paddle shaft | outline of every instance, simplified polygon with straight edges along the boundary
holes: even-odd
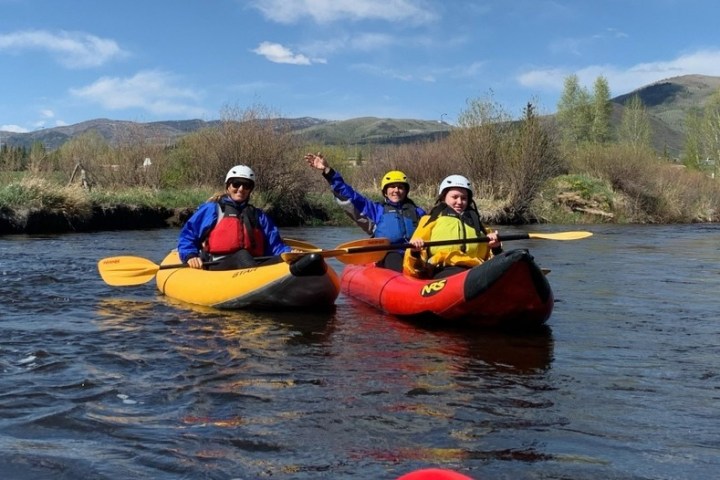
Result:
[[[299,249],[314,250],[320,250],[319,248],[312,244],[298,240],[290,239],[286,239],[285,243],[293,248]],[[183,263],[179,264],[175,264],[163,265],[159,266],[158,270],[184,268],[188,267],[187,263]],[[259,257],[253,257],[257,261],[265,261],[274,258],[273,256],[263,256]],[[212,261],[203,262],[203,266],[208,266],[220,264],[220,260]]]
[[[183,268],[187,268],[190,266],[186,263],[179,263],[181,264],[176,264],[160,265],[157,270],[174,269]],[[208,262],[203,262],[203,266],[215,265],[221,262],[217,261],[210,261]]]
[[[377,245],[362,247],[354,247],[346,248],[350,254],[368,252],[398,250],[411,248],[415,247],[409,243],[403,243],[401,244]],[[478,238],[459,240],[452,239],[450,240],[441,240],[425,242],[423,247],[451,245],[475,243],[485,243],[489,242],[489,238],[484,236]],[[525,233],[526,234],[515,234],[498,236],[498,241],[508,241],[529,239],[531,238],[529,234]]]
[[[183,268],[187,268],[190,266],[186,263],[179,264],[160,265],[157,270],[172,269]],[[277,257],[278,256],[263,256],[259,257],[252,257],[256,261],[263,262]],[[203,261],[203,266],[207,266],[216,265],[222,262],[219,260],[215,260],[213,261]]]

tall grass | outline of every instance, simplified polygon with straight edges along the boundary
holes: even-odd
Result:
[[[16,209],[58,209],[79,214],[90,211],[93,204],[123,204],[192,209],[223,189],[225,173],[235,164],[249,165],[258,175],[252,201],[285,225],[323,222],[346,223],[340,210],[333,202],[327,183],[317,170],[307,167],[302,155],[309,151],[323,151],[331,164],[357,190],[375,200],[381,200],[380,180],[388,170],[401,170],[407,174],[411,185],[410,196],[418,205],[429,208],[437,198],[437,185],[446,175],[463,174],[473,181],[476,202],[486,223],[567,222],[687,222],[720,220],[720,183],[700,173],[671,164],[648,149],[640,150],[613,144],[560,147],[553,125],[539,121],[531,104],[527,106],[523,120],[510,122],[496,104],[471,103],[458,128],[449,136],[439,140],[392,146],[355,145],[333,146],[301,143],[272,112],[256,107],[247,110],[227,109],[219,126],[195,132],[170,145],[132,133],[115,145],[109,146],[95,133],[72,139],[55,152],[33,149],[26,171],[1,171],[0,205]],[[79,179],[70,175],[80,167],[85,172],[90,191],[79,188]]]
[[[41,178],[32,176],[27,176],[19,181],[10,183],[0,188],[0,204],[16,210],[60,210],[68,214],[80,216],[89,216],[92,210],[92,204],[86,191],[76,186],[70,186],[62,187]]]
[[[621,216],[635,222],[672,223],[717,220],[720,195],[720,183],[697,171],[687,169],[683,166],[671,164],[659,157],[650,149],[641,150],[621,145],[607,145],[601,146],[585,146],[576,150],[573,160],[573,169],[582,172],[606,182],[618,198],[618,204],[623,211]]]

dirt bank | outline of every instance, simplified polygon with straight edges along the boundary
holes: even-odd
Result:
[[[112,230],[130,230],[164,228],[181,226],[191,213],[192,209],[170,209],[162,207],[135,206],[121,205],[94,205],[89,214],[74,214],[61,210],[34,209],[14,210],[4,207],[0,207],[0,235],[17,234],[42,234],[99,231]]]

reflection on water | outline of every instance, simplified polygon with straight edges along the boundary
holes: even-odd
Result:
[[[165,312],[168,316],[163,321],[166,326],[185,324],[182,328],[173,329],[170,340],[177,340],[176,335],[194,332],[193,328],[199,328],[210,336],[219,335],[231,343],[245,344],[253,341],[269,341],[276,337],[280,337],[289,344],[306,342],[311,343],[329,335],[334,317],[333,312],[251,311],[247,310],[233,311],[218,310],[208,307],[184,303],[159,294],[156,299],[149,301],[140,301],[118,298],[102,299],[97,306],[98,322],[106,328],[116,328],[132,330],[137,328],[139,321],[157,319],[160,308],[158,302],[172,308]],[[284,328],[293,333],[288,338],[268,334],[278,328]]]
[[[371,458],[381,462],[391,461],[419,465],[451,465],[481,459],[536,461],[547,460],[550,456],[532,447],[499,449],[487,447],[494,437],[511,439],[513,430],[546,425],[542,412],[554,403],[543,396],[543,391],[551,390],[545,372],[551,367],[553,342],[550,328],[529,336],[516,336],[499,333],[464,330],[430,329],[402,320],[379,315],[366,305],[349,300],[339,311],[336,334],[332,338],[331,355],[327,360],[333,370],[345,372],[343,377],[334,379],[335,389],[343,395],[335,403],[359,433],[347,447],[355,458]],[[336,441],[343,436],[332,433]]]

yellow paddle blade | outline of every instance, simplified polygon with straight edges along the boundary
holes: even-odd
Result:
[[[353,264],[357,265],[373,263],[377,262],[383,259],[387,253],[387,251],[375,251],[373,252],[366,252],[350,253],[337,257],[338,260],[344,264]]]
[[[373,249],[377,248],[381,250],[388,245],[390,245],[390,240],[383,238],[370,238],[343,243],[332,250],[322,250],[320,249],[308,251],[307,253],[318,253],[324,258],[330,258],[343,257],[339,259],[345,263],[369,263],[377,260],[372,259],[381,259],[385,253],[376,251],[370,252],[353,252],[353,248],[364,248],[369,247]],[[306,254],[303,252],[291,252],[281,254],[281,258],[287,263],[291,263]],[[350,259],[351,256],[358,258]],[[285,242],[289,245],[294,246],[289,243]],[[362,254],[362,257],[358,256]]]
[[[337,246],[336,249],[346,250],[346,254],[336,257],[340,262],[346,264],[365,264],[378,262],[383,259],[390,247],[391,243],[389,239],[385,238],[368,238],[347,242]]]
[[[584,231],[568,231],[570,232],[546,233],[528,233],[529,238],[534,239],[561,240],[574,240],[583,239],[594,235],[590,232]]]
[[[324,258],[336,258],[341,262],[347,264],[364,264],[376,262],[382,259],[385,256],[387,248],[381,251],[367,251],[353,252],[351,248],[338,248],[331,250],[324,250],[309,252],[290,252],[281,254],[281,259],[287,263],[291,263],[309,253],[315,253],[320,255]],[[347,244],[361,245],[362,247],[381,248],[386,247],[389,243],[385,238],[384,242],[373,242],[375,245],[368,245],[366,240],[356,242],[350,242]],[[368,239],[372,241],[377,239]]]
[[[118,256],[101,259],[98,263],[98,270],[103,280],[108,284],[112,286],[122,286],[139,285],[150,281],[155,275],[160,267],[149,260],[140,257],[128,256]]]
[[[343,243],[335,248],[345,249],[348,254],[337,257],[339,261],[345,264],[365,264],[374,263],[380,261],[384,258],[388,251],[396,249],[388,238],[367,238]]]
[[[308,242],[303,241],[289,238],[284,238],[283,240],[285,244],[289,246],[294,249],[309,252],[318,252],[322,250],[322,249]]]
[[[382,247],[391,245],[390,239],[385,238],[368,238],[364,239],[356,240],[337,245],[336,249],[347,249],[349,254],[350,250],[359,248],[374,247],[372,248],[378,247],[382,250]]]

